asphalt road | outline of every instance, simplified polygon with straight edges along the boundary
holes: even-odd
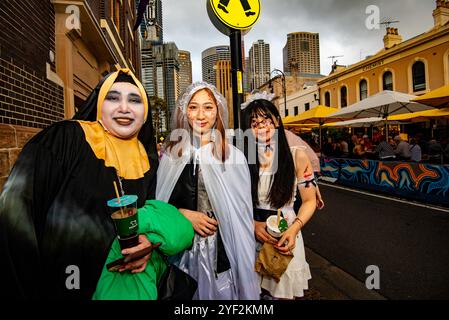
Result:
[[[367,266],[374,265],[380,268],[380,288],[378,292],[389,299],[449,299],[449,210],[443,211],[415,205],[410,202],[399,202],[321,184],[320,189],[327,205],[324,209],[316,212],[312,219],[303,230],[303,234],[305,245],[363,283],[371,273],[366,273]]]

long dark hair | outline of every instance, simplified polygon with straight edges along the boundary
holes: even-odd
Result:
[[[278,123],[278,138],[274,150],[274,155],[278,160],[278,167],[272,178],[273,180],[268,196],[269,203],[274,208],[280,208],[289,203],[292,199],[294,188],[296,173],[293,158],[286,138],[284,128],[278,111],[274,104],[267,100],[262,99],[251,102],[242,112],[242,130],[251,130],[251,122],[253,118],[261,117],[270,118]],[[251,177],[253,206],[259,205],[258,196],[258,191],[260,163],[257,155],[256,160],[256,164],[249,164]],[[254,149],[250,147],[245,147],[245,155],[248,160],[248,150]],[[248,140],[248,144],[256,143],[254,136]]]

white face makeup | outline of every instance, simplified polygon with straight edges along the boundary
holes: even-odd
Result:
[[[128,82],[115,82],[112,86],[106,96],[101,109],[102,122],[106,129],[112,134],[122,139],[130,138],[138,132],[144,123],[145,107],[138,87]]]
[[[188,121],[194,132],[199,135],[203,135],[209,133],[214,126],[216,122],[218,109],[216,104],[210,93],[206,90],[202,89],[195,93],[189,103],[187,107],[187,115]]]

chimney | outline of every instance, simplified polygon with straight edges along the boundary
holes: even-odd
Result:
[[[434,23],[435,27],[440,27],[445,25],[449,20],[449,1],[447,0],[437,0],[436,3],[437,8],[433,11]]]
[[[384,47],[385,49],[389,49],[396,45],[400,44],[402,41],[402,37],[398,32],[398,28],[388,27],[386,29],[387,32],[383,39],[384,43]]]

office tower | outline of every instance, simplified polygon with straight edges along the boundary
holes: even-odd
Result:
[[[159,110],[153,110],[153,120],[157,118],[157,125],[162,133],[168,129],[168,123],[175,106],[175,104],[180,92],[179,81],[179,73],[178,50],[175,43],[163,43],[162,0],[150,0],[142,22],[140,28],[142,39],[141,51],[142,63],[142,82],[148,94],[153,101],[157,98],[162,99],[165,107]],[[159,113],[156,116],[155,112]]]
[[[319,33],[301,32],[296,32],[287,34],[287,42],[283,50],[283,55],[284,73],[292,73],[292,64],[294,69],[299,73],[318,74],[320,73],[320,62],[319,39]]]
[[[227,102],[228,113],[229,117],[228,118],[228,124],[231,129],[233,125],[232,88],[231,69],[231,60],[218,60],[215,65],[216,77],[216,86],[218,90],[225,98]]]
[[[150,0],[140,26],[140,31],[143,39],[149,41],[153,43],[163,43],[163,30],[162,7],[162,0]]]
[[[176,102],[180,94],[179,79],[179,72],[178,49],[174,42],[170,42],[162,45],[158,45],[154,46],[154,51],[153,55],[155,60],[155,69],[156,95],[166,101],[169,113],[169,115],[173,114]]]
[[[156,88],[157,82],[155,78],[156,74],[154,55],[154,46],[161,45],[163,41],[162,14],[162,0],[150,0],[140,26],[141,42],[142,79],[142,83],[150,97],[154,96],[158,96],[164,99],[164,95],[160,92],[158,93]],[[139,1],[136,1],[136,6],[138,6]]]
[[[270,46],[262,40],[258,40],[256,43],[255,41],[249,51],[249,56],[250,82],[250,91],[255,89],[259,87],[265,83],[270,79]]]
[[[248,57],[246,58],[245,59],[245,66],[243,75],[243,79],[244,83],[243,84],[245,93],[250,93],[251,91],[251,74],[250,70],[249,57]]]
[[[150,97],[156,95],[155,92],[154,68],[153,50],[153,46],[150,41],[142,40],[141,52],[142,74],[142,84]]]
[[[167,109],[162,111],[160,115],[161,131],[168,131],[168,124],[175,107],[176,102],[180,94],[180,77],[179,70],[178,49],[175,43],[171,42],[163,44],[152,44],[147,41],[143,41],[142,54],[142,82],[150,98],[155,97],[164,100]],[[155,119],[157,116],[153,116]]]
[[[186,88],[192,83],[192,64],[191,59],[190,52],[182,50],[178,50],[179,72],[179,90],[181,95],[185,92]]]
[[[231,60],[230,49],[226,44],[222,46],[218,46],[212,47],[207,49],[202,52],[202,80],[216,86],[217,82],[216,81],[216,74],[215,65],[218,60]]]

